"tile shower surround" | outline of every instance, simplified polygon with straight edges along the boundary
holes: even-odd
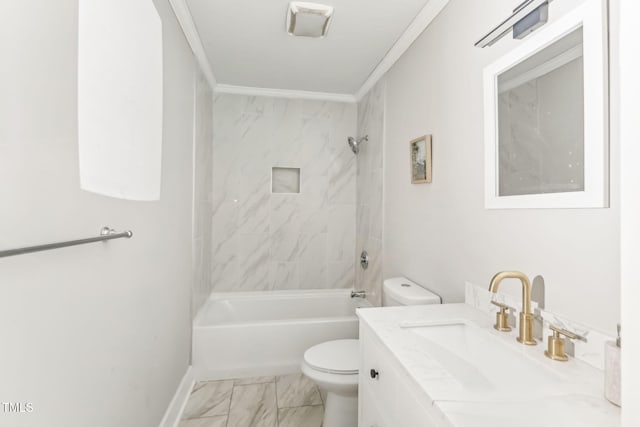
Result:
[[[356,232],[356,158],[346,145],[347,137],[355,135],[356,109],[354,104],[221,94],[217,94],[214,99],[213,187],[212,232],[212,282],[214,291],[248,291],[282,289],[350,288],[354,286],[355,278],[354,259]],[[272,193],[271,173],[273,168],[300,168],[300,194]]]
[[[363,144],[357,157],[357,187],[356,194],[357,204],[356,227],[357,232],[356,243],[355,260],[359,259],[361,251],[366,250],[369,256],[369,266],[367,270],[356,268],[356,288],[363,290],[367,293],[367,298],[372,305],[377,306],[381,305],[382,275],[383,182],[383,157],[385,84],[383,79],[373,87],[370,91],[358,104],[358,114],[357,119],[358,137],[368,135],[368,141]]]
[[[193,218],[193,268],[194,274],[192,298],[192,316],[193,319],[212,291],[211,272],[211,255],[212,239],[210,215],[211,214],[212,164],[213,120],[212,116],[213,104],[213,93],[206,79],[201,71],[197,69],[195,79],[195,124],[194,147]]]

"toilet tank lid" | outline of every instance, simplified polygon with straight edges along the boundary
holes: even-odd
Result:
[[[404,277],[397,277],[384,280],[383,287],[386,294],[400,303],[406,305],[441,304],[441,299],[439,296]]]

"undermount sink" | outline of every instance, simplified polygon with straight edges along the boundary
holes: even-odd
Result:
[[[457,320],[444,323],[415,324],[407,323],[399,325],[420,338],[425,349],[448,373],[469,390],[492,392],[526,388],[530,391],[534,391],[538,388],[547,388],[551,385],[562,383],[563,378],[537,361],[525,354],[514,339],[513,344],[494,336],[489,332],[466,320]]]

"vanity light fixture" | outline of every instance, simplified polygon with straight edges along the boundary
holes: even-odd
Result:
[[[536,29],[545,24],[548,19],[548,3],[553,0],[526,0],[514,10],[512,14],[497,26],[475,43],[476,47],[484,48],[493,45],[512,30],[514,38],[521,39],[525,37]]]
[[[333,12],[333,7],[321,4],[314,3],[293,1],[289,3],[287,15],[286,26],[287,31],[290,35],[299,36],[321,38],[326,36]]]

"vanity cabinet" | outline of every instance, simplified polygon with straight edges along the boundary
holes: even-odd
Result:
[[[359,409],[359,427],[438,427],[443,424],[438,422],[428,399],[424,394],[411,380],[390,352],[364,322],[360,322],[360,344]]]

